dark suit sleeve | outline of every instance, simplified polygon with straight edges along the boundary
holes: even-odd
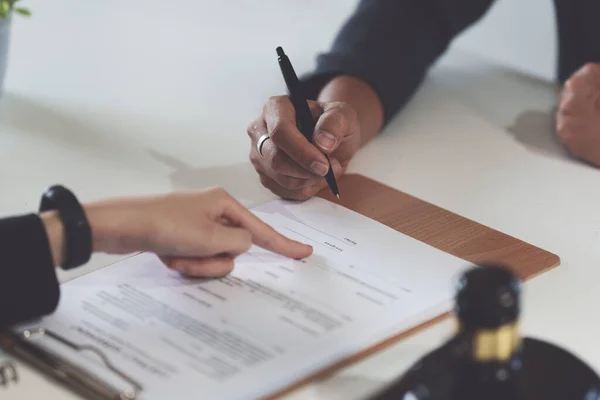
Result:
[[[318,56],[316,71],[303,79],[308,98],[316,99],[323,86],[336,75],[349,75],[357,77],[370,84],[379,96],[384,106],[386,122],[406,103],[422,80],[427,70],[446,49],[455,36],[478,19],[488,10],[494,0],[361,0],[356,10],[338,34],[330,51]]]
[[[0,219],[0,327],[24,321],[51,313],[57,306],[59,298],[59,287],[46,232],[40,218],[34,214],[24,216]]]

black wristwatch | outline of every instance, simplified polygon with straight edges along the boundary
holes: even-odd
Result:
[[[92,233],[85,213],[80,203],[74,194],[66,188],[60,185],[56,185],[49,188],[43,193],[40,204],[39,211],[41,212],[53,210],[57,210],[64,227],[66,247],[65,260],[61,268],[67,270],[75,268],[88,262],[91,257],[92,251]]]

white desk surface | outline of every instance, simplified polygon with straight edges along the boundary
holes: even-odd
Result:
[[[36,209],[41,190],[57,181],[70,187],[84,200],[110,196],[149,193],[222,185],[248,206],[272,199],[272,195],[261,187],[247,159],[249,145],[244,128],[257,115],[266,97],[285,92],[273,48],[282,44],[298,69],[305,71],[312,65],[316,51],[326,48],[337,25],[351,9],[352,3],[340,1],[266,0],[253,9],[255,2],[182,0],[167,2],[155,0],[84,2],[77,0],[28,0],[36,16],[29,20],[16,19],[6,89],[0,104],[0,214],[7,215]],[[404,112],[382,134],[358,154],[350,169],[558,254],[562,259],[562,266],[525,284],[523,329],[526,334],[546,338],[571,349],[600,370],[600,317],[595,313],[600,274],[600,171],[570,159],[555,141],[551,126],[556,87],[493,65],[477,57],[452,51],[434,71]],[[372,357],[290,395],[289,399],[358,399],[408,367],[415,359],[438,344],[450,333],[449,323],[441,323]],[[21,365],[22,384],[0,391],[3,400],[44,397],[49,400],[74,398]],[[78,273],[88,272],[119,259],[111,256],[98,256]]]

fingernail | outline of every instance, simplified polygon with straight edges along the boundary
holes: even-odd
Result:
[[[317,175],[321,176],[325,176],[327,173],[329,168],[327,164],[317,161],[315,161],[311,164],[311,168]]]
[[[332,150],[334,147],[336,143],[336,137],[330,133],[325,131],[321,131],[317,133],[315,140],[318,145],[322,148],[326,150]]]

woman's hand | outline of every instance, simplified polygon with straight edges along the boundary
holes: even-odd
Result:
[[[311,247],[284,237],[262,221],[219,187],[196,192],[184,192],[148,197],[122,198],[83,205],[92,230],[94,251],[118,254],[126,254],[139,251],[148,251],[157,254],[168,267],[187,275],[201,277],[214,277],[226,275],[233,269],[235,258],[246,251],[254,244],[271,251],[295,259],[304,258],[313,253]],[[45,223],[55,217],[51,214],[41,216]],[[50,235],[52,228],[46,223]]]

